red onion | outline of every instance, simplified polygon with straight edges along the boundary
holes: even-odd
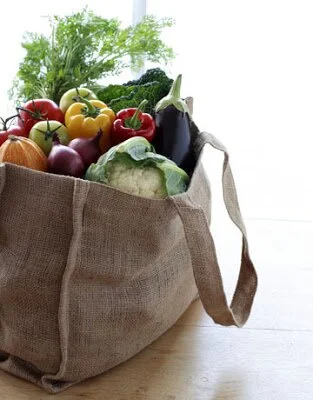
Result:
[[[58,137],[56,133],[53,136],[53,146],[51,151],[48,157],[48,172],[56,174],[64,175],[68,175],[76,177],[82,177],[85,169],[84,164],[81,157],[78,152],[73,149],[61,144]]]
[[[87,138],[75,138],[69,143],[69,147],[77,151],[80,155],[83,161],[86,169],[92,164],[96,162],[100,156],[101,152],[99,143],[102,135],[102,129],[97,134],[97,135],[91,138],[85,139]]]

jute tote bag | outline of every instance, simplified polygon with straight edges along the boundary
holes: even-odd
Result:
[[[257,276],[249,255],[246,233],[240,212],[228,155],[223,145],[212,134],[202,133],[193,125],[194,147],[197,161],[188,192],[161,200],[154,200],[136,197],[106,186],[84,180],[38,172],[10,164],[0,164],[0,369],[35,383],[51,393],[57,393],[82,380],[100,374],[125,361],[150,344],[172,326],[198,295],[206,311],[217,324],[242,326],[248,318],[257,286]],[[242,256],[238,282],[231,305],[227,303],[210,228],[211,195],[209,183],[202,164],[203,148],[207,143],[225,154],[222,180],[225,204],[230,217],[242,233]]]

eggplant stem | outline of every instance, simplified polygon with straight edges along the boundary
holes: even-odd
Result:
[[[171,87],[170,91],[168,95],[176,99],[180,99],[180,95],[182,79],[182,74],[179,74],[173,83]]]
[[[175,79],[169,92],[169,93],[158,102],[155,107],[155,111],[158,112],[162,110],[167,108],[169,106],[173,106],[179,111],[184,113],[188,113],[188,114],[190,118],[192,117],[189,109],[185,101],[180,98],[180,92],[181,86],[182,76],[183,75],[179,74],[176,79]]]

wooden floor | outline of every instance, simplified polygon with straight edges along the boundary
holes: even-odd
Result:
[[[91,400],[259,400],[313,400],[313,254],[312,249],[313,223],[305,222],[251,220],[247,223],[251,246],[251,250],[259,275],[259,288],[251,316],[246,326],[241,329],[216,326],[204,312],[199,301],[194,303],[172,329],[154,343],[131,360],[107,373],[80,384],[56,396],[49,395],[31,384],[0,372],[0,400],[40,400],[56,398],[62,400],[86,399]],[[234,285],[236,269],[232,259],[236,258],[238,240],[229,236],[223,241],[223,232],[216,232],[220,250],[226,246],[229,251],[221,257],[223,264],[223,274],[229,294]]]

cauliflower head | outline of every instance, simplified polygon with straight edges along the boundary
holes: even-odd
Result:
[[[108,152],[101,156],[96,164],[92,164],[87,170],[85,178],[89,180],[106,184],[127,193],[148,198],[160,199],[170,195],[178,194],[186,190],[189,179],[187,174],[173,162],[165,157],[155,153],[153,146],[143,137],[133,137],[111,148]]]

